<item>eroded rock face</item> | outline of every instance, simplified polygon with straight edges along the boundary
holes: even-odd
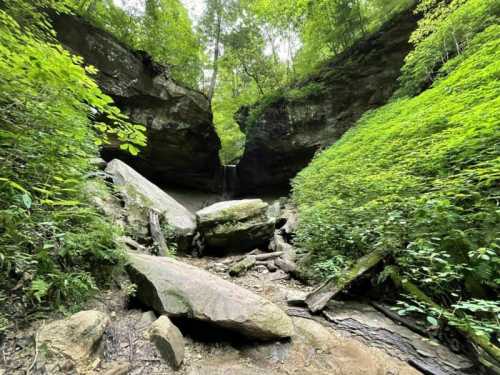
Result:
[[[296,84],[284,91],[301,90],[305,95],[292,98],[281,97],[265,107],[256,118],[250,115],[250,108],[242,108],[236,118],[247,137],[245,151],[238,167],[238,172],[241,188],[245,191],[275,187],[286,187],[294,176],[307,165],[317,151],[332,144],[344,134],[367,111],[385,104],[397,88],[397,80],[406,55],[410,51],[409,36],[416,26],[416,17],[409,11],[393,19],[377,33],[357,44],[325,65],[320,72],[304,81]]]
[[[196,213],[198,227],[204,238],[206,245],[209,249],[213,249],[223,251],[240,251],[249,250],[269,243],[274,230],[275,218],[268,215],[268,204],[259,199],[246,199],[230,201],[220,202],[205,208]]]
[[[293,334],[294,330],[291,319],[280,309],[272,303],[243,288],[224,280],[205,271],[170,258],[162,257],[156,257],[135,253],[129,253],[130,261],[128,271],[132,281],[137,285],[137,296],[142,303],[150,307],[160,314],[165,314],[172,317],[183,317],[197,320],[235,331],[246,337],[263,340],[279,339],[289,337]]]
[[[105,172],[112,176],[115,189],[119,191],[125,204],[125,209],[128,225],[138,231],[142,229],[147,231],[148,225],[148,214],[151,209],[156,210],[174,230],[178,240],[178,246],[180,250],[187,250],[189,247],[196,228],[195,216],[174,199],[162,190],[126,164],[118,159],[115,159],[107,165]]]
[[[50,361],[61,365],[66,360],[70,360],[72,366],[81,371],[91,362],[97,350],[105,330],[110,321],[108,316],[102,312],[94,311],[82,311],[66,319],[55,321],[42,327],[38,333],[38,339],[40,347],[46,348],[49,355]]]
[[[172,80],[167,67],[155,64],[147,54],[131,51],[116,40],[112,35],[94,27],[79,17],[68,15],[53,16],[53,22],[60,41],[72,52],[82,56],[87,64],[91,64],[99,70],[97,80],[102,90],[114,99],[117,106],[135,122],[147,126],[148,146],[137,158],[121,152],[116,143],[105,149],[103,156],[109,160],[116,157],[124,160],[149,178],[158,183],[170,183],[198,188],[219,189],[217,180],[221,169],[218,154],[220,143],[212,123],[212,115],[207,98],[201,93],[184,87]]]

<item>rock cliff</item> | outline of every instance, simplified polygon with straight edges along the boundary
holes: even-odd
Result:
[[[68,15],[53,16],[53,23],[61,43],[72,52],[82,56],[87,64],[95,66],[99,71],[97,80],[102,90],[114,99],[116,105],[136,123],[147,126],[148,145],[138,157],[133,157],[120,151],[118,145],[113,143],[103,150],[103,157],[108,160],[115,158],[121,159],[158,184],[173,184],[210,190],[218,190],[218,181],[221,169],[218,154],[220,147],[220,141],[213,126],[211,109],[207,98],[201,93],[183,86],[173,80],[169,74],[168,67],[157,64],[145,53],[132,51],[118,41],[111,35],[93,26],[81,18]]]
[[[269,188],[274,186],[285,187],[296,174],[307,165],[317,151],[332,144],[338,139],[367,111],[383,105],[392,95],[397,87],[397,80],[406,55],[410,51],[409,36],[416,27],[417,18],[410,10],[394,18],[374,34],[356,44],[351,48],[324,65],[318,72],[307,79],[292,85],[273,97],[249,107],[241,108],[236,118],[247,137],[244,155],[238,167],[238,172],[241,186],[247,191]]]

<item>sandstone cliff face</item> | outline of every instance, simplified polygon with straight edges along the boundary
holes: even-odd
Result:
[[[86,63],[95,66],[99,71],[97,79],[102,90],[114,99],[117,105],[134,122],[147,126],[148,146],[138,157],[133,157],[120,151],[116,144],[105,148],[102,155],[107,159],[120,158],[143,174],[158,184],[170,183],[209,190],[217,190],[217,179],[221,169],[218,154],[220,142],[212,123],[212,114],[208,100],[203,94],[182,86],[171,79],[167,67],[154,63],[148,55],[130,50],[108,33],[94,27],[79,17],[65,15],[53,16],[53,22],[59,39],[70,51],[83,57]]]
[[[396,17],[375,34],[360,42],[327,64],[316,74],[284,91],[283,95],[275,98],[267,105],[260,104],[261,109],[255,116],[255,108],[242,108],[237,115],[237,120],[247,136],[245,151],[238,168],[241,185],[246,191],[287,186],[292,178],[309,163],[316,151],[332,144],[338,139],[367,111],[385,104],[397,88],[397,80],[406,55],[411,50],[408,40],[411,33],[416,27],[417,18],[409,11]],[[307,93],[302,96],[288,95],[294,91]]]

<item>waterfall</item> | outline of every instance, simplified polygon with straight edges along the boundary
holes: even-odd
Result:
[[[224,165],[223,168],[223,174],[222,197],[224,200],[228,200],[234,197],[234,196],[237,191],[238,187],[238,183],[237,166],[235,165]]]

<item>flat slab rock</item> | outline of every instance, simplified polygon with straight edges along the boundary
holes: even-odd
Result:
[[[115,159],[108,163],[105,171],[112,176],[115,187],[121,193],[126,205],[126,210],[129,222],[136,222],[137,225],[147,226],[149,209],[153,209],[159,212],[174,229],[177,235],[182,239],[187,238],[193,235],[196,229],[196,224],[194,215],[169,195],[129,166],[120,160]]]
[[[467,358],[452,352],[446,347],[432,340],[423,337],[403,326],[399,325],[369,305],[357,302],[343,302],[333,301],[328,304],[324,314],[327,319],[332,322],[336,328],[362,340],[371,346],[375,346],[395,355],[400,359],[411,364],[425,373],[440,375],[451,375],[468,374],[473,365]]]
[[[183,317],[201,321],[237,332],[244,336],[255,339],[266,340],[285,338],[292,336],[294,332],[292,321],[281,309],[267,300],[243,288],[198,268],[167,257],[157,257],[134,253],[129,253],[129,260],[128,271],[132,281],[137,285],[137,296],[140,301],[160,314],[165,314],[171,317]]]
[[[267,245],[271,239],[274,229],[275,223],[275,219],[268,214],[269,205],[260,199],[245,199],[239,200],[226,201],[217,203],[198,211],[196,215],[198,227],[204,238],[208,248],[227,251],[244,250],[248,250],[263,245]]]

